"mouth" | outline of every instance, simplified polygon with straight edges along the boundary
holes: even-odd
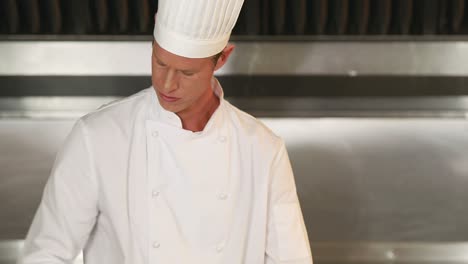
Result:
[[[175,102],[179,100],[180,98],[175,97],[171,97],[164,94],[160,92],[158,92],[160,96],[164,101],[172,103],[173,102]]]

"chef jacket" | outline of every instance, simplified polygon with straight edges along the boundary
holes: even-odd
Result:
[[[71,263],[82,249],[85,264],[186,264],[255,264],[266,263],[311,264],[312,260],[308,238],[298,199],[292,170],[284,143],[258,120],[234,107],[224,99],[222,89],[217,80],[213,78],[213,89],[221,102],[201,133],[184,130],[179,116],[160,107],[154,88],[149,88],[129,97],[102,107],[78,120],[57,157],[38,209],[26,239],[21,264],[45,263]]]

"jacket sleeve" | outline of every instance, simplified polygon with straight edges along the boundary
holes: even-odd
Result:
[[[98,212],[97,200],[98,196],[98,188],[93,163],[93,159],[83,121],[79,120],[75,125],[67,139],[64,146],[58,155],[43,193],[42,199],[26,238],[23,250],[23,254],[19,262],[23,264],[47,264],[72,263],[84,246],[95,223]]]
[[[268,264],[312,264],[312,257],[308,237],[303,218],[298,198],[293,174],[290,162],[284,143],[281,141],[270,171],[271,177],[269,196],[267,233],[265,263]]]

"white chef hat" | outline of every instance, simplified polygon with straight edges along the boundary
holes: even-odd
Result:
[[[158,0],[158,11],[155,18],[154,38],[159,45],[164,49],[174,54],[185,57],[192,58],[204,58],[212,56],[222,51],[227,44],[233,28],[238,18],[244,0]]]

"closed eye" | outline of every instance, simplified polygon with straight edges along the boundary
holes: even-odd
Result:
[[[167,65],[162,62],[158,59],[156,59],[156,61],[159,66],[166,67]]]
[[[162,67],[166,67],[167,65],[160,60],[153,51],[153,58],[155,59],[156,63],[157,64]]]
[[[181,71],[183,75],[188,76],[193,76],[195,73],[191,71]]]

